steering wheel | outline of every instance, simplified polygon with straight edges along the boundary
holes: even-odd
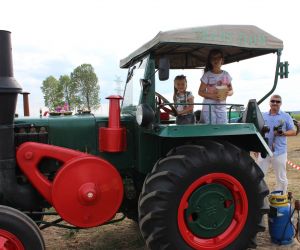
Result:
[[[170,102],[163,96],[157,92],[155,92],[155,97],[156,95],[158,102],[159,107],[160,105],[160,109],[173,116],[177,116],[178,114],[176,109],[173,104],[169,104]],[[165,104],[168,103],[167,105],[162,105]],[[166,107],[167,106],[169,107]]]

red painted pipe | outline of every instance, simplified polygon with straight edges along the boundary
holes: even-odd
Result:
[[[109,112],[108,127],[103,127],[99,128],[99,139],[98,137],[99,145],[99,151],[102,152],[122,152],[126,150],[126,129],[121,127],[120,126],[120,101],[122,97],[118,95],[113,95],[108,97],[105,99],[109,99]]]
[[[108,97],[105,99],[109,99],[109,115],[108,128],[120,128],[120,100],[123,99],[121,96],[117,95],[112,95]]]
[[[23,92],[21,93],[23,96],[23,102],[24,116],[30,116],[29,105],[29,94],[31,93],[27,92]]]

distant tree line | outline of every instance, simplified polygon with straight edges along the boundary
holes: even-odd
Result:
[[[44,96],[44,103],[50,110],[54,110],[60,106],[68,105],[69,110],[81,109],[96,110],[100,105],[100,100],[99,95],[100,87],[98,83],[98,79],[91,64],[82,64],[73,70],[73,72],[69,75],[61,75],[58,80],[52,76],[47,77],[43,82],[41,88],[42,92]]]

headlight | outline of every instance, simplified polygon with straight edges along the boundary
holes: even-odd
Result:
[[[143,116],[143,112],[142,105],[138,105],[137,107],[136,114],[136,120],[139,126],[140,125],[142,124]]]
[[[137,106],[136,115],[136,120],[139,125],[143,127],[147,127],[151,124],[153,123],[155,115],[154,116],[154,112],[150,106],[151,105],[145,104],[141,104]]]

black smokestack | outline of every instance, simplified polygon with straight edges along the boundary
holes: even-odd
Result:
[[[0,30],[0,161],[6,159],[15,158],[13,123],[17,100],[17,96],[22,90],[20,86],[14,78],[13,75],[12,49],[11,44],[11,33],[7,31]],[[0,165],[1,168],[1,162]]]
[[[0,76],[3,77],[13,77],[13,68],[12,57],[11,38],[10,33],[11,32],[7,31],[0,30],[0,44],[1,48],[0,49],[1,53],[0,60]]]
[[[22,90],[20,86],[14,78],[13,75],[12,50],[11,45],[11,32],[0,30],[0,204],[11,206],[23,210],[32,210],[36,205],[37,207],[39,197],[37,193],[30,184],[26,185],[21,185],[17,182],[16,173],[15,144],[14,146],[14,117],[18,95]]]

